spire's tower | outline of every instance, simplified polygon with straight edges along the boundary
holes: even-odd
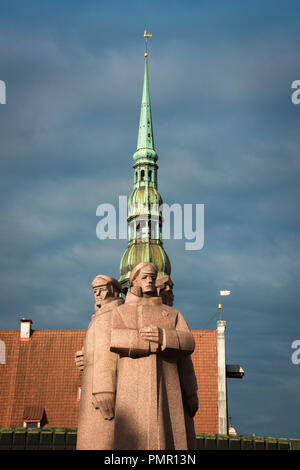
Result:
[[[146,48],[144,78],[141,108],[137,144],[137,149],[133,156],[134,162],[134,187],[128,201],[128,247],[123,255],[120,265],[120,270],[121,274],[120,281],[124,289],[129,287],[129,279],[132,268],[143,261],[155,263],[158,269],[158,276],[170,274],[171,268],[170,262],[166,253],[164,250],[162,240],[162,216],[160,208],[163,202],[161,197],[157,189],[157,171],[158,167],[156,163],[158,159],[154,146],[149,88],[148,71],[148,53]],[[147,47],[147,40],[150,35],[144,31]]]

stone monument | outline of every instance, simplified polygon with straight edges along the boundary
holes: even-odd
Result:
[[[114,309],[124,302],[119,296],[121,292],[121,287],[118,281],[110,276],[97,275],[92,283],[95,299],[95,312],[88,327],[82,353],[76,353],[76,361],[79,368],[83,370],[81,395],[78,421],[77,440],[77,450],[102,450],[114,448],[114,407],[116,390],[117,354],[110,351],[111,316]]]
[[[157,267],[152,263],[142,262],[132,270],[130,278],[131,289],[127,296],[124,304],[117,307],[112,313],[111,332],[111,351],[119,355],[118,368],[117,391],[115,410],[115,427],[114,448],[118,450],[133,449],[170,449],[188,449],[188,440],[178,366],[178,361],[193,352],[195,344],[190,330],[183,317],[179,311],[162,303],[162,299],[157,294],[155,283],[157,275]]]
[[[198,402],[197,389],[198,391],[197,381],[192,360],[190,354],[179,359],[178,364],[178,371],[180,379],[183,403],[184,407],[186,429],[187,433],[187,437],[188,449],[191,450],[196,449],[196,442],[193,418],[198,410]],[[173,290],[174,285],[169,275],[165,275],[158,278],[157,277],[156,284],[158,295],[162,297],[162,302],[169,306],[173,306],[174,297]]]

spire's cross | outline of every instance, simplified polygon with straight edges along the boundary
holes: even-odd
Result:
[[[151,33],[147,33],[146,29],[145,31],[144,29],[144,35],[146,47],[145,57],[149,56],[148,55],[148,53],[147,46],[148,38],[152,37],[152,34]]]

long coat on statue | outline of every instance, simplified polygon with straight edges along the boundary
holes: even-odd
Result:
[[[105,420],[102,415],[100,409],[96,409],[93,404],[93,394],[104,392],[111,392],[115,393],[118,355],[110,351],[111,315],[113,310],[125,301],[119,298],[106,304],[102,307],[93,315],[86,334],[84,345],[84,368],[82,380],[82,387],[78,420],[77,441],[77,450],[109,450],[114,448],[114,420]]]
[[[183,317],[178,310],[163,304],[160,297],[146,298],[127,294],[126,303],[114,310],[112,317],[111,350],[119,355],[117,388],[115,411],[115,420],[114,449],[119,450],[143,449],[156,450],[188,449],[188,442],[180,380],[178,370],[178,363],[179,359],[193,352],[195,345],[194,339],[190,330]],[[149,325],[157,326],[163,330],[163,343],[157,352],[157,343],[146,341],[139,333],[139,329]]]
[[[187,436],[188,450],[196,450],[196,439],[193,416],[192,417],[188,408],[188,404],[191,396],[197,395],[198,388],[196,376],[192,360],[190,355],[181,358],[178,362],[178,367],[179,375],[181,386],[183,402],[184,406],[185,422]]]

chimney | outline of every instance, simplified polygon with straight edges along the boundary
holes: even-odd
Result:
[[[226,356],[225,339],[226,321],[219,320],[217,323],[217,343],[218,365],[218,412],[219,430],[219,434],[228,434],[227,407],[227,396],[226,373]]]
[[[20,339],[23,340],[29,340],[31,335],[31,327],[32,321],[33,320],[29,319],[22,318],[20,321]]]

